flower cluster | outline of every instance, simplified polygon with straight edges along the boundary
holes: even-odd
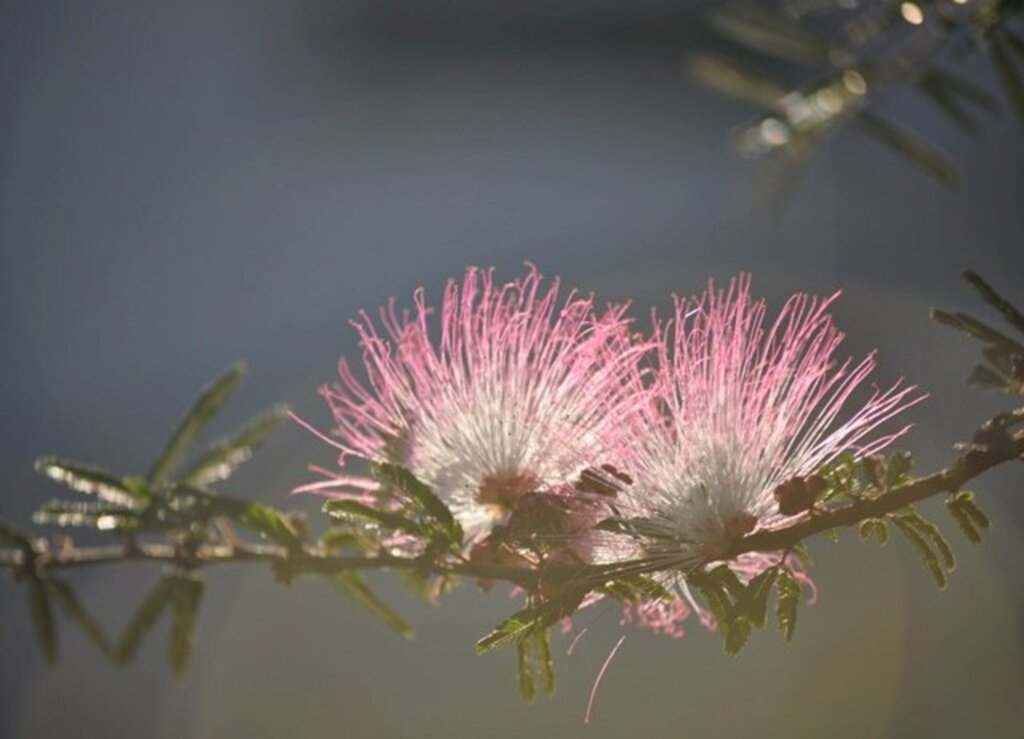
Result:
[[[645,572],[660,571],[677,590],[634,606],[625,619],[674,636],[691,609],[682,575],[702,564],[724,559],[739,538],[808,514],[822,483],[815,473],[844,453],[858,458],[882,450],[907,429],[879,432],[880,426],[922,398],[911,386],[863,391],[875,365],[874,354],[860,361],[834,359],[842,339],[827,310],[839,293],[823,300],[797,294],[770,320],[765,302],[751,296],[749,276],[740,276],[693,299],[676,298],[670,320],[655,319],[651,335],[638,334],[622,304],[597,311],[592,297],[571,292],[561,298],[558,279],[547,284],[532,266],[522,279],[499,285],[491,272],[470,268],[461,282],[449,281],[436,317],[421,290],[415,292],[412,311],[400,311],[392,300],[375,320],[364,313],[354,324],[362,343],[362,378],[342,359],[338,384],[321,389],[333,415],[341,468],[303,489],[373,502],[379,482],[350,468],[351,459],[401,465],[436,492],[464,527],[471,558],[538,567],[555,562],[589,565],[642,562]],[[780,561],[778,556],[747,555],[729,562],[743,582]]]

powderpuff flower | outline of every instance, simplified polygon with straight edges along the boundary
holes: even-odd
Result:
[[[568,485],[588,466],[615,459],[629,417],[647,402],[636,367],[648,346],[635,343],[624,315],[626,306],[612,306],[598,318],[591,298],[571,292],[560,302],[557,278],[544,289],[542,276],[532,265],[524,278],[505,284],[494,283],[493,270],[468,269],[461,284],[449,280],[444,292],[436,338],[429,327],[432,312],[421,289],[414,293],[414,310],[398,313],[393,299],[380,313],[380,328],[365,312],[353,323],[361,340],[366,381],[360,380],[344,358],[339,365],[339,384],[320,389],[332,412],[343,472],[303,488],[327,493],[372,495],[377,483],[348,471],[349,458],[401,464],[433,489],[449,505],[471,540],[479,540],[527,494]]]
[[[821,299],[799,294],[790,298],[774,320],[769,322],[765,302],[751,297],[749,276],[740,275],[723,290],[711,283],[704,295],[690,300],[675,298],[673,319],[665,326],[655,320],[656,362],[652,400],[642,412],[626,468],[635,482],[624,490],[623,509],[629,512],[646,547],[647,556],[679,571],[723,556],[738,538],[756,529],[770,529],[806,512],[809,505],[792,505],[793,493],[811,498],[822,481],[814,473],[847,451],[858,458],[880,451],[910,428],[879,434],[879,427],[925,397],[900,381],[884,391],[875,386],[857,403],[855,397],[875,368],[874,353],[860,361],[834,359],[844,335],[835,327],[827,310],[840,293]],[[773,555],[744,555],[734,568],[743,580],[779,559]]]

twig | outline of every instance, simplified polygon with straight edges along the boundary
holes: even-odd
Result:
[[[526,586],[532,584],[535,576],[527,570],[482,563],[435,561],[409,557],[399,557],[383,554],[371,557],[334,555],[310,549],[295,553],[279,546],[247,544],[243,546],[205,545],[187,553],[170,544],[136,543],[131,546],[62,547],[52,551],[45,540],[36,540],[31,558],[37,573],[42,574],[51,569],[64,569],[121,562],[150,562],[194,568],[208,565],[253,562],[266,562],[278,567],[289,576],[308,574],[333,574],[347,571],[380,569],[413,570],[436,575],[455,575],[504,580]],[[25,566],[29,558],[23,550],[0,550],[0,567],[13,569],[16,575]]]
[[[746,552],[788,550],[807,537],[834,528],[854,526],[867,519],[881,517],[938,494],[956,492],[968,482],[995,467],[1024,456],[1024,431],[1007,436],[1005,444],[982,449],[973,449],[965,454],[953,465],[932,475],[909,482],[873,499],[862,499],[848,506],[819,513],[784,528],[753,533],[739,540],[729,553],[730,558]]]

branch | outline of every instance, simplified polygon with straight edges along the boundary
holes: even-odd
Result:
[[[523,568],[460,560],[451,561],[386,555],[367,556],[333,555],[310,547],[296,553],[275,545],[203,545],[191,552],[170,544],[136,543],[108,546],[50,548],[45,540],[35,540],[31,555],[22,550],[0,550],[0,566],[22,575],[30,558],[38,574],[51,570],[130,561],[157,562],[191,569],[214,564],[264,562],[272,564],[284,580],[302,574],[333,574],[349,571],[382,569],[416,571],[427,574],[464,576],[505,581],[529,588],[536,584],[537,573]],[[805,538],[831,529],[855,526],[867,519],[880,518],[938,494],[956,492],[968,482],[997,466],[1024,456],[1024,431],[1005,437],[1006,443],[969,451],[948,468],[900,486],[877,498],[863,499],[847,506],[827,511],[819,511],[785,528],[757,532],[741,538],[728,553],[727,559],[748,552],[789,550]]]
[[[302,574],[333,574],[350,571],[379,569],[408,570],[437,575],[456,575],[508,581],[526,587],[533,585],[535,577],[530,571],[520,568],[465,561],[450,561],[394,556],[384,554],[370,557],[335,555],[309,549],[297,554],[282,547],[271,545],[204,545],[190,552],[170,544],[133,543],[125,545],[86,547],[65,546],[57,550],[50,549],[46,540],[36,540],[31,554],[23,550],[0,550],[0,568],[10,568],[18,578],[32,561],[35,573],[42,574],[49,570],[124,562],[154,562],[194,569],[205,565],[257,562],[266,562],[275,567],[285,579]]]
[[[824,512],[816,512],[786,528],[753,533],[740,539],[729,553],[729,559],[747,552],[788,550],[809,536],[836,528],[854,526],[867,519],[879,518],[941,493],[955,493],[968,482],[995,467],[1024,456],[1024,431],[1004,437],[1005,443],[982,448],[971,449],[953,465],[929,476],[906,483],[877,498],[860,500],[848,506]]]

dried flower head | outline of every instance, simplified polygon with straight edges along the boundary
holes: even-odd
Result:
[[[569,484],[595,461],[612,461],[621,442],[625,421],[645,402],[635,366],[646,348],[633,342],[622,306],[610,307],[602,317],[596,317],[592,298],[571,293],[560,302],[557,278],[544,290],[542,276],[531,266],[523,279],[496,285],[492,270],[469,269],[460,285],[450,280],[444,293],[436,339],[428,326],[431,313],[421,288],[414,295],[414,311],[398,314],[393,299],[379,316],[383,334],[366,314],[353,323],[360,336],[367,382],[358,379],[345,359],[339,364],[340,384],[321,389],[332,411],[344,468],[349,455],[371,461],[391,461],[407,467],[449,504],[471,539],[479,539],[525,495]],[[346,473],[309,488],[373,491],[374,481]]]
[[[755,529],[770,528],[792,516],[805,514],[822,488],[815,472],[847,451],[859,458],[883,449],[910,427],[879,435],[878,427],[924,397],[900,382],[883,391],[875,387],[867,398],[856,404],[853,398],[875,368],[874,354],[860,361],[837,362],[834,357],[843,337],[826,311],[839,294],[823,299],[796,294],[769,323],[764,301],[751,297],[749,277],[740,275],[723,290],[711,285],[699,299],[674,299],[674,318],[665,326],[656,321],[657,359],[653,398],[640,420],[627,469],[635,480],[624,503],[638,518],[637,529],[649,543],[648,552],[682,568],[723,556],[737,539]]]

